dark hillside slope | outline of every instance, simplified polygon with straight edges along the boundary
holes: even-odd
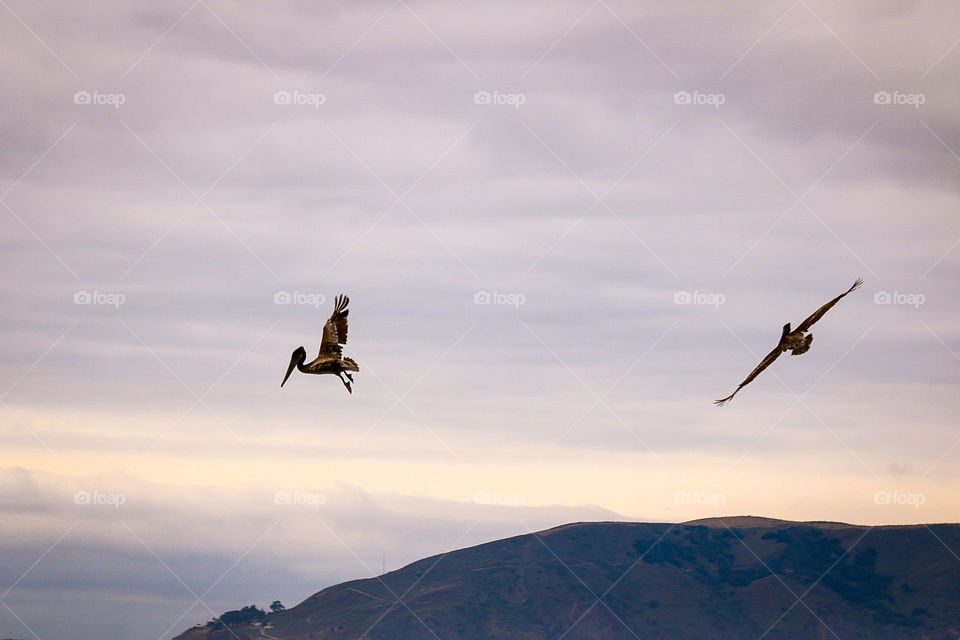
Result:
[[[191,629],[177,640],[215,640],[268,638],[330,640],[369,638],[373,640],[608,639],[619,638],[720,640],[763,637],[767,640],[814,638],[936,640],[960,637],[960,563],[950,550],[960,554],[960,525],[862,527],[837,523],[798,523],[744,516],[682,523],[587,523],[566,525],[538,533],[501,540],[428,558],[377,578],[351,581],[327,588],[285,612],[267,616],[264,622],[218,630]]]

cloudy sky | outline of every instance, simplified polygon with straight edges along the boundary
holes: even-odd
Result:
[[[683,520],[732,513],[875,524],[957,521],[960,449],[956,427],[960,329],[956,285],[960,263],[960,9],[953,0],[839,5],[821,0],[664,3],[575,0],[544,3],[483,2],[239,3],[218,0],[114,1],[91,6],[2,0],[0,206],[2,353],[0,366],[0,638],[163,640],[228,608],[280,599],[290,606],[335,581],[372,575],[427,555],[575,520]],[[301,344],[312,354],[337,292],[351,295],[349,354],[361,364],[352,396],[334,378],[296,375],[279,387],[291,350]],[[731,392],[778,339],[781,325],[801,320],[860,276],[866,283],[816,325],[814,347],[801,358],[782,358],[721,410],[710,402]]]

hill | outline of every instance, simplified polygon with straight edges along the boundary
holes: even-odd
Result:
[[[793,522],[744,516],[693,521],[681,524],[604,522],[570,524],[427,558],[376,578],[350,581],[324,589],[298,605],[257,622],[219,630],[195,628],[180,635],[176,640],[250,640],[268,638],[291,640],[389,639],[394,640],[468,640],[613,639],[730,640],[748,637],[778,640],[812,638],[935,640],[960,637],[960,562],[950,549],[960,550],[960,524],[870,527],[829,522]]]

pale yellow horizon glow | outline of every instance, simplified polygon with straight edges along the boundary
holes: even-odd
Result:
[[[105,476],[137,478],[156,485],[315,490],[348,485],[370,493],[389,493],[466,503],[485,501],[506,506],[596,506],[625,519],[679,521],[716,516],[753,515],[791,520],[828,520],[864,524],[911,524],[957,521],[956,500],[960,479],[949,475],[896,474],[841,447],[825,452],[719,452],[711,454],[679,451],[640,453],[558,447],[552,450],[531,448],[528,456],[503,443],[478,453],[475,437],[443,440],[420,429],[417,440],[375,432],[365,434],[331,431],[307,437],[276,430],[240,443],[211,422],[205,432],[192,425],[170,432],[155,443],[170,425],[161,418],[144,418],[141,425],[147,437],[133,444],[120,438],[123,426],[93,421],[71,430],[52,430],[60,421],[33,419],[39,439],[23,437],[0,451],[0,468],[22,468],[76,477]],[[94,437],[101,443],[117,443],[117,449],[84,446],[84,438]],[[69,434],[73,439],[73,448],[56,447]],[[885,493],[890,495],[890,504],[883,504]]]

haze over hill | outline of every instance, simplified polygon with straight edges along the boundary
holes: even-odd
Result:
[[[632,637],[679,640],[731,640],[749,637],[790,640],[832,637],[874,639],[954,639],[960,630],[960,567],[948,547],[960,543],[960,525],[950,524],[871,527],[830,522],[794,522],[754,517],[710,518],[681,524],[606,522],[569,524],[532,534],[509,538],[424,559],[379,577],[352,581],[324,589],[298,605],[254,623],[221,628],[191,628],[175,640],[251,640],[264,637],[291,640],[333,640],[353,638],[421,640],[438,638],[467,640],[564,638],[592,640]]]

